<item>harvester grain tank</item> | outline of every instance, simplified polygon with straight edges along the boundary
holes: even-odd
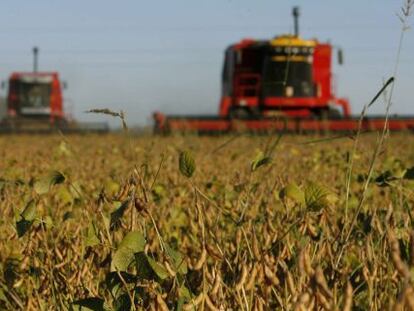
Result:
[[[225,51],[222,79],[222,95],[217,116],[194,116],[164,115],[158,112],[154,114],[156,132],[184,132],[188,131],[201,133],[222,132],[230,132],[235,130],[305,132],[339,131],[344,132],[357,130],[360,118],[352,117],[348,99],[337,97],[333,90],[332,57],[335,47],[328,43],[320,42],[316,39],[306,40],[299,36],[299,8],[294,8],[293,12],[295,29],[294,34],[282,35],[266,40],[245,39],[228,47]],[[390,130],[414,129],[414,117],[391,118],[389,124]],[[384,116],[365,118],[362,124],[362,129],[382,129],[384,122]],[[337,48],[339,64],[343,63],[343,55],[341,50]]]

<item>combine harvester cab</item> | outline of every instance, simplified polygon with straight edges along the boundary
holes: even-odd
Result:
[[[246,131],[258,133],[276,132],[314,132],[318,133],[333,132],[351,132],[357,130],[359,125],[359,117],[352,117],[348,99],[338,97],[334,94],[332,84],[332,55],[335,47],[328,43],[322,43],[315,39],[309,40],[302,39],[299,35],[298,24],[299,10],[295,7],[293,11],[295,30],[294,35],[282,35],[269,40],[245,39],[228,47],[225,52],[222,76],[222,95],[217,116],[194,116],[164,115],[159,112],[154,113],[155,131],[159,133],[180,132],[207,133],[223,133],[235,131]],[[414,130],[414,117],[390,118],[389,130]],[[383,116],[366,118],[361,124],[361,130],[375,130],[383,128],[385,120]],[[343,62],[342,50],[337,50],[339,64]]]

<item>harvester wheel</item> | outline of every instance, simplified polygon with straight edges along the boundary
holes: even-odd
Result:
[[[234,108],[230,110],[229,114],[229,118],[232,119],[247,119],[251,116],[250,115],[249,111],[245,108]]]
[[[59,118],[59,119],[55,121],[55,127],[59,129],[64,129],[68,128],[69,123],[68,122],[65,118]]]
[[[314,111],[314,115],[319,119],[323,120],[328,119],[338,119],[342,117],[341,113],[336,109],[330,108],[328,109],[319,109]]]
[[[339,110],[332,108],[331,107],[328,111],[328,118],[331,119],[338,119],[342,118],[342,116]]]

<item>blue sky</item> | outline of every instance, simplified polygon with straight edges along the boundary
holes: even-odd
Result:
[[[362,107],[376,92],[384,79],[388,78],[393,71],[401,25],[396,15],[404,0],[372,0],[356,1],[309,0],[293,1],[269,0],[248,1],[244,0],[179,0],[175,1],[103,0],[78,0],[64,1],[42,0],[3,0],[0,5],[0,80],[6,80],[11,71],[31,70],[32,64],[31,49],[36,44],[40,49],[40,70],[57,70],[69,86],[64,95],[67,109],[79,120],[102,120],[106,117],[83,114],[85,110],[92,108],[108,108],[125,111],[130,125],[150,123],[152,111],[159,110],[169,113],[217,113],[220,94],[220,77],[223,53],[226,46],[245,37],[261,38],[265,39],[292,31],[291,7],[298,4],[301,8],[301,35],[306,38],[317,38],[342,47],[345,55],[345,66],[335,66],[338,96],[349,97],[354,113],[359,113]],[[414,84],[414,43],[413,30],[405,32],[404,44],[396,87],[392,112],[402,114],[414,114],[413,90]],[[371,113],[383,113],[384,109],[382,102],[372,108]]]

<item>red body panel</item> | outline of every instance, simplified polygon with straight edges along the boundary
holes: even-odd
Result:
[[[323,100],[327,103],[332,99],[331,80],[331,59],[332,49],[329,44],[319,44],[314,48],[313,63],[313,78],[318,87],[320,87],[320,96],[318,96],[318,99]]]
[[[229,96],[223,96],[221,99],[219,109],[219,116],[224,118],[224,117],[228,116],[228,112],[232,104],[232,98]]]

